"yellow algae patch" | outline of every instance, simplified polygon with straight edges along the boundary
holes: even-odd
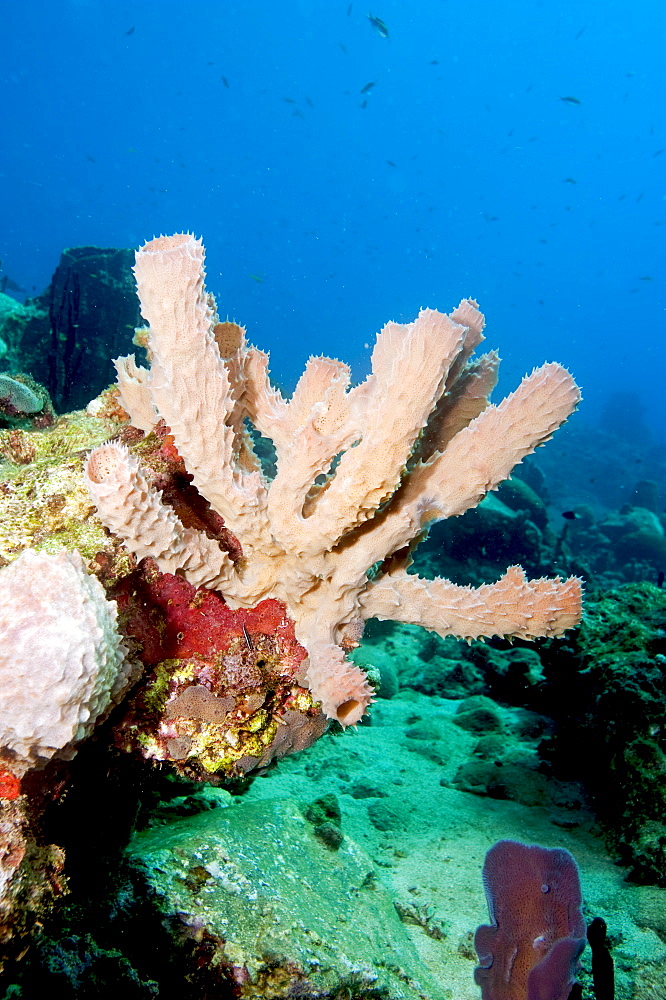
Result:
[[[23,451],[31,456],[28,462],[19,464],[11,460],[10,431],[0,431],[0,566],[9,563],[24,549],[29,547],[52,552],[64,548],[77,548],[85,559],[91,559],[98,551],[114,549],[113,543],[99,520],[82,478],[83,463],[88,451],[118,433],[122,425],[117,421],[92,416],[84,411],[77,411],[59,417],[51,428],[22,431]]]

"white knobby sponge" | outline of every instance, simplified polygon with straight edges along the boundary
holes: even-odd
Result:
[[[116,625],[117,603],[107,600],[99,580],[87,573],[80,553],[63,550],[57,554],[27,550],[0,572],[0,752],[19,771],[42,765],[54,755],[71,758],[79,741],[89,734],[97,721],[119,700],[129,682],[132,665],[126,658],[126,650]]]
[[[27,414],[33,414],[42,410],[45,402],[27,385],[3,373],[0,377],[0,400],[14,408],[16,412]]]

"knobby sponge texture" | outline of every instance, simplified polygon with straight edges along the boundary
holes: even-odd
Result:
[[[18,772],[43,763],[55,755],[72,756],[77,743],[90,732],[97,721],[123,695],[132,669],[116,625],[116,602],[107,601],[101,583],[87,573],[79,553],[64,551],[54,555],[27,549],[0,574],[0,747],[7,762]]]

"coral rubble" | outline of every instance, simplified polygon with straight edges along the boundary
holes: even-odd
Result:
[[[137,366],[133,357],[117,359],[121,400],[135,426],[148,433],[163,418],[194,484],[242,544],[242,557],[235,560],[199,529],[186,528],[147,481],[137,460],[115,441],[93,451],[86,466],[87,483],[102,521],[140,558],[150,555],[164,572],[181,572],[192,584],[220,590],[231,607],[252,607],[268,597],[282,601],[296,625],[296,636],[308,652],[307,682],[326,715],[346,725],[359,721],[373,695],[363,671],[345,659],[345,649],[356,645],[364,620],[375,616],[419,624],[438,633],[468,638],[499,634],[528,638],[558,635],[579,620],[581,589],[577,578],[529,581],[513,566],[497,584],[471,589],[442,580],[426,581],[407,573],[411,548],[433,520],[462,514],[509,476],[513,467],[547,439],[575,408],[580,394],[568,371],[553,363],[536,370],[497,407],[486,400],[496,380],[497,356],[493,353],[469,360],[482,338],[483,319],[474,302],[465,299],[450,316],[426,309],[411,324],[388,323],[379,335],[372,356],[372,375],[351,389],[348,366],[325,357],[311,358],[289,402],[269,382],[267,355],[246,344],[244,330],[232,322],[218,323],[213,300],[204,290],[203,245],[188,234],[157,238],[138,250],[135,269],[142,313],[148,324],[149,370]],[[245,426],[247,421],[274,443],[278,470],[270,483],[264,475]]]

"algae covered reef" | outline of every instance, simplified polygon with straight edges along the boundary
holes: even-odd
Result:
[[[266,355],[247,345],[242,327],[218,320],[213,299],[204,292],[200,243],[180,235],[146,244],[136,261],[143,314],[150,324],[133,338],[147,350],[148,369],[127,356],[117,359],[118,383],[81,410],[65,413],[57,365],[47,393],[21,372],[16,355],[4,378],[6,427],[0,434],[0,603],[2,702],[0,938],[4,997],[31,997],[56,988],[62,996],[201,997],[428,997],[464,1000],[490,996],[477,927],[488,922],[481,876],[487,852],[500,840],[569,851],[581,873],[583,916],[545,949],[546,968],[588,1000],[604,998],[583,927],[605,920],[618,1000],[666,996],[666,740],[666,596],[659,577],[664,528],[657,481],[635,484],[632,503],[612,512],[573,502],[565,512],[550,503],[551,482],[532,453],[570,414],[579,398],[571,376],[558,365],[546,364],[496,407],[488,402],[498,366],[494,352],[474,358],[484,323],[476,305],[467,299],[449,316],[426,310],[411,324],[388,324],[380,334],[367,382],[352,387],[346,365],[313,358],[290,400],[269,383]],[[580,622],[581,577],[589,596]],[[163,292],[181,283],[174,305]],[[515,974],[514,1000],[525,987]]]

